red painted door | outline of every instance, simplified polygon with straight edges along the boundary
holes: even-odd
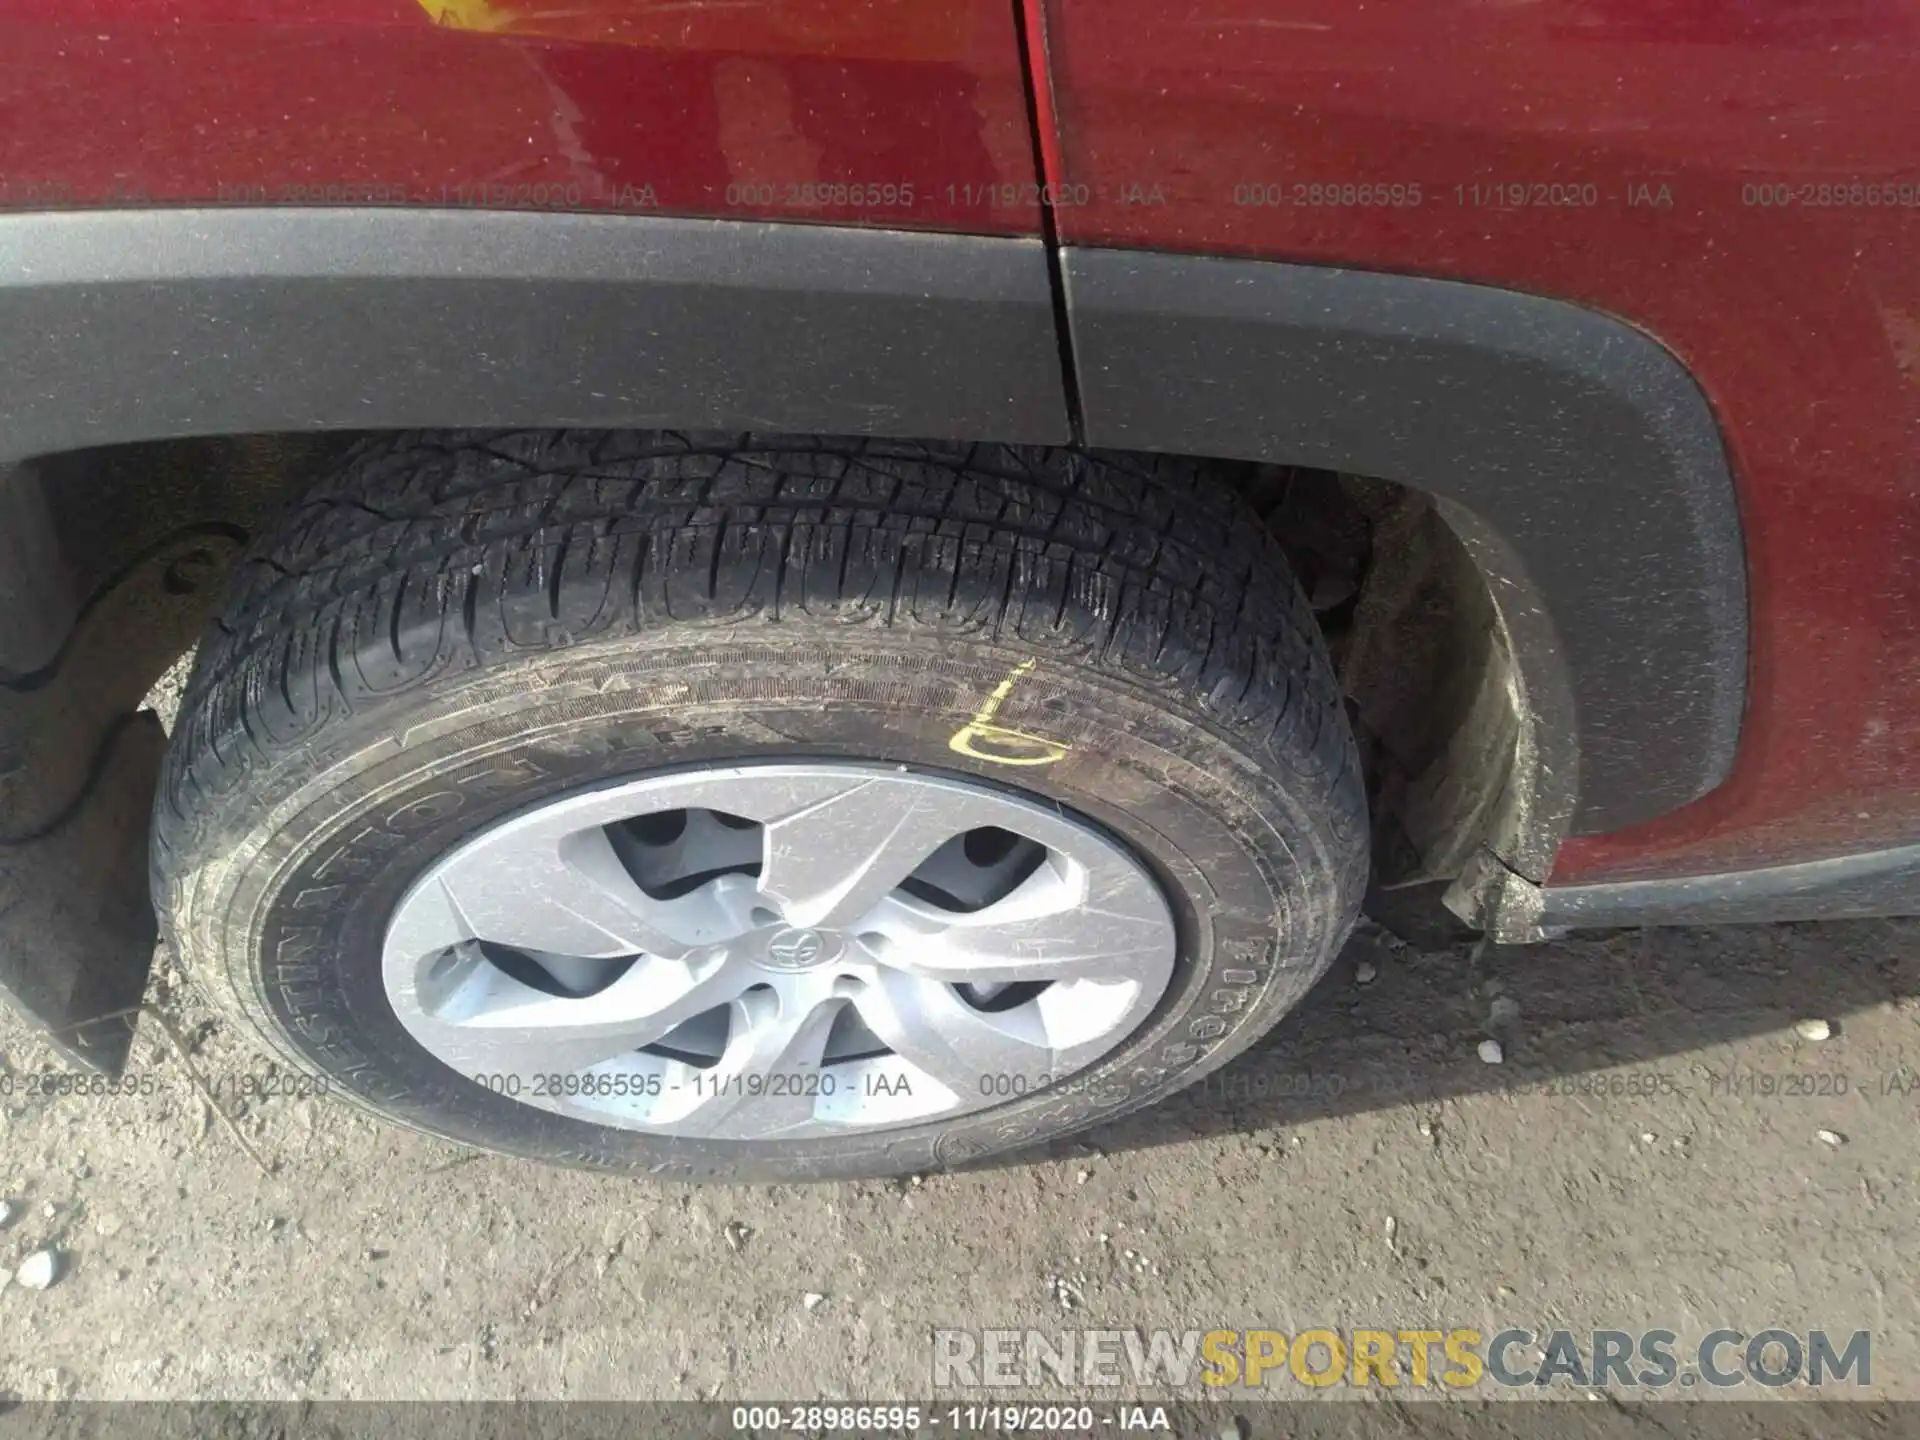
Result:
[[[631,0],[144,0],[15,0],[0,9],[0,208],[130,204],[406,204],[633,211],[1004,233],[1038,233],[1034,154],[1014,12],[1005,0],[762,0],[658,5]]]
[[[1066,243],[1235,254],[1476,280],[1576,302],[1645,327],[1690,366],[1722,420],[1739,486],[1752,591],[1751,695],[1734,776],[1713,795],[1635,831],[1569,842],[1555,878],[1583,880],[1744,867],[1920,839],[1920,101],[1920,7],[1911,0],[1549,0],[1497,5],[1441,0],[1028,0],[1043,9],[1046,77],[1058,128],[1048,155],[1060,233]]]

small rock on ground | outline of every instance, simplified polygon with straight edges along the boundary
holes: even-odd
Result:
[[[21,1263],[15,1274],[16,1281],[24,1288],[35,1291],[45,1291],[58,1279],[60,1268],[58,1253],[50,1249],[42,1249],[31,1254]]]

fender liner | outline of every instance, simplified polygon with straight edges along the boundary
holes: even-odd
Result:
[[[1687,370],[1653,338],[1614,319],[1556,300],[1459,282],[1259,261],[1070,247],[1061,258],[1088,444],[1304,465],[1385,479],[1433,494],[1489,581],[1523,685],[1523,789],[1496,859],[1525,882],[1542,883],[1563,836],[1621,828],[1689,803],[1724,781],[1733,763],[1747,687],[1747,590],[1735,489],[1713,414]]]

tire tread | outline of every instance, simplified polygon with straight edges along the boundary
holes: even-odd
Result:
[[[447,672],[668,623],[777,624],[796,613],[878,626],[924,625],[1003,638],[1106,669],[1199,706],[1208,719],[1318,788],[1343,839],[1364,830],[1364,795],[1354,749],[1318,629],[1275,541],[1243,498],[1194,459],[1024,447],[639,432],[402,432],[363,441],[241,565],[227,605],[206,632],[168,759],[159,812],[163,853],[182,848],[191,815],[311,738],[329,719]]]

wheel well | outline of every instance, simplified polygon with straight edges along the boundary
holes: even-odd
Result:
[[[60,897],[67,912],[119,915],[114,935],[76,936],[51,1003],[46,974],[0,974],[0,986],[59,1018],[106,995],[137,1004],[152,924],[142,913],[140,844],[158,742],[132,723],[151,686],[191,647],[225,592],[230,566],[360,435],[342,431],[321,435],[250,435],[147,442],[51,455],[0,472],[13,512],[36,515],[41,528],[12,534],[34,563],[16,569],[40,588],[0,592],[0,622],[16,614],[59,615],[32,667],[0,668],[0,890],[29,895],[41,882],[36,856],[77,876],[74,847],[113,852],[125,894],[111,907],[79,893]],[[1435,501],[1419,492],[1383,482],[1297,467],[1209,461],[1248,498],[1293,565],[1328,642],[1363,756],[1372,822],[1374,890],[1387,895],[1457,878],[1505,822],[1525,734],[1509,643],[1481,573]],[[75,1054],[112,1067],[118,1031],[71,1041]],[[87,969],[109,950],[121,953],[120,980],[107,985]],[[99,791],[147,786],[148,795],[101,798]],[[10,915],[0,893],[0,930],[27,919]],[[0,953],[23,954],[35,947],[0,944]]]
[[[0,464],[115,442],[288,429],[554,425],[967,438],[1204,456],[1373,476],[1428,494],[1491,588],[1519,684],[1522,728],[1500,845],[1484,853],[1486,913],[1504,913],[1502,873],[1536,899],[1563,836],[1613,832],[1683,807],[1727,779],[1739,741],[1748,663],[1746,574],[1733,477],[1708,399],[1680,360],[1643,331],[1564,301],[1466,282],[1222,257],[1047,246],[1040,240],[651,217],[244,207],[216,212],[29,213],[5,218],[9,245],[31,262],[0,300],[17,333],[45,338],[0,355],[0,390],[18,401],[0,432]],[[34,613],[61,615],[59,583],[16,566],[0,548],[0,601],[37,588],[52,598]],[[36,668],[10,655],[22,637],[0,628],[0,674]],[[1065,394],[1061,346],[1070,346],[1076,395]],[[61,627],[15,627],[42,643]]]
[[[1373,824],[1375,886],[1386,891],[1456,877],[1496,823],[1521,733],[1512,658],[1485,579],[1431,497],[1396,484],[1302,467],[1211,461],[1250,500],[1289,558],[1327,638],[1366,766]],[[86,610],[132,575],[144,556],[187,543],[190,559],[158,577],[178,621],[123,635],[115,653],[126,686],[149,687],[190,645],[225,589],[225,561],[278,519],[359,435],[344,432],[319,435],[257,435],[146,442],[50,456],[21,467],[43,498],[59,551],[57,567]],[[191,547],[194,537],[221,539],[223,544]],[[0,675],[18,690],[21,677]]]
[[[1464,873],[1477,849],[1502,837],[1526,729],[1511,647],[1485,579],[1440,507],[1426,494],[1390,482],[1299,467],[1244,463],[1230,467],[1289,558],[1319,620],[1335,664],[1366,774],[1372,825],[1374,895],[1444,886]]]

